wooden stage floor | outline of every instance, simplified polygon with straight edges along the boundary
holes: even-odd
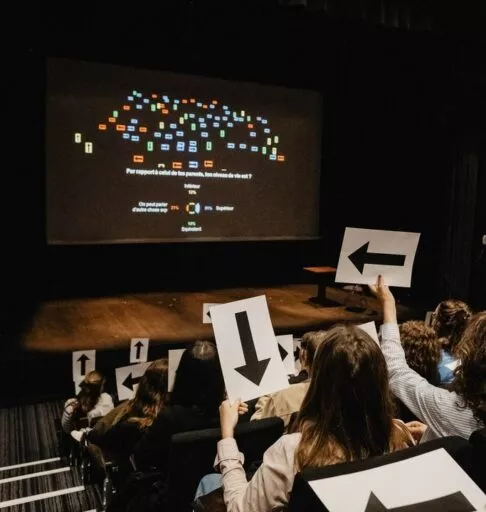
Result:
[[[209,339],[213,337],[212,325],[202,323],[202,303],[223,303],[264,294],[267,298],[272,322],[277,333],[297,334],[331,324],[345,321],[364,322],[381,318],[376,312],[368,315],[349,312],[344,306],[328,307],[320,306],[309,300],[318,291],[315,285],[304,284],[264,288],[239,288],[192,292],[171,292],[129,295],[101,298],[85,298],[46,302],[39,307],[21,341],[24,351],[63,352],[84,349],[94,349],[101,350],[126,348],[132,337],[146,337],[157,343],[191,342],[197,339]]]

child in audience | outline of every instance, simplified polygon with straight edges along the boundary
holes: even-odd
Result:
[[[66,433],[70,433],[78,428],[77,424],[80,418],[85,417],[89,420],[103,416],[112,410],[114,406],[112,398],[109,394],[103,392],[105,379],[101,373],[97,371],[91,371],[85,377],[80,386],[81,389],[77,397],[67,400],[65,404],[61,421],[62,427]]]
[[[385,361],[378,345],[367,333],[354,326],[336,326],[327,332],[314,357],[310,384],[297,419],[297,433],[285,435],[265,452],[262,464],[248,483],[243,466],[243,455],[239,453],[234,436],[234,429],[238,420],[238,401],[232,405],[226,400],[220,405],[220,416],[222,439],[218,444],[216,462],[221,472],[224,497],[228,512],[265,512],[281,508],[287,504],[296,472],[303,469],[362,459],[411,446],[415,443],[404,424],[393,419],[394,411],[392,398],[389,391],[388,378]]]
[[[151,426],[155,419],[166,406],[167,402],[168,378],[168,364],[166,359],[159,359],[150,364],[141,379],[133,399],[123,402],[97,423],[95,427],[85,434],[90,445],[95,445],[100,448],[103,453],[103,457],[121,463],[126,461],[144,432]],[[91,446],[90,450],[96,458],[100,459],[100,452]],[[83,434],[75,431],[72,436],[79,440]]]
[[[440,339],[442,346],[441,359],[438,366],[440,377],[440,383],[447,385],[453,382],[454,378],[454,371],[460,362],[457,350],[457,345],[472,315],[472,311],[466,303],[458,300],[447,300],[440,303],[437,307],[432,316],[432,326]]]
[[[380,275],[376,285],[370,288],[382,303],[384,323],[382,330],[381,346],[388,368],[391,390],[427,428],[424,427],[422,441],[443,436],[455,435],[468,439],[473,432],[485,426],[486,418],[486,311],[479,313],[471,318],[457,346],[457,352],[461,354],[461,363],[456,370],[456,378],[451,390],[435,387],[408,366],[401,343],[397,322],[395,299]]]
[[[401,324],[399,329],[402,346],[404,350],[406,360],[410,368],[426,379],[433,385],[440,385],[440,377],[438,369],[438,365],[441,358],[441,353],[440,342],[434,329],[426,325],[424,321],[411,320]]]
[[[293,414],[299,411],[305,395],[309,387],[310,378],[308,377],[305,381],[291,385],[287,388],[272,394],[263,396],[257,400],[254,413],[250,420],[258,420],[271,417],[279,417],[283,419],[286,430]],[[310,377],[313,360],[316,350],[326,335],[326,331],[318,331],[314,332],[309,332],[304,334],[301,341],[301,348],[299,356],[302,368]]]

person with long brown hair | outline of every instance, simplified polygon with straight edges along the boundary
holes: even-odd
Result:
[[[461,363],[456,370],[456,380],[449,390],[432,385],[408,366],[400,340],[400,335],[397,322],[395,299],[380,275],[376,285],[371,288],[382,304],[384,323],[382,327],[381,346],[387,365],[390,378],[390,387],[395,396],[424,424],[421,441],[425,441],[439,437],[455,435],[468,439],[474,431],[484,427],[486,420],[486,311],[477,314],[471,318],[457,346],[457,350],[461,355]]]
[[[100,372],[93,370],[86,375],[80,385],[80,391],[76,397],[68,400],[65,403],[61,420],[62,428],[66,433],[70,433],[78,427],[78,421],[85,416],[90,421],[96,418],[104,416],[114,408],[112,397],[107,393],[103,392],[105,382],[105,378]]]
[[[314,357],[310,384],[298,416],[296,433],[285,435],[265,452],[261,465],[251,480],[247,481],[240,454],[234,436],[234,429],[238,420],[238,400],[233,404],[225,400],[220,407],[220,416],[222,439],[218,444],[217,462],[221,471],[224,497],[228,512],[241,512],[249,510],[249,503],[253,512],[266,512],[287,505],[296,472],[309,467],[316,468],[340,462],[359,460],[404,448],[414,444],[409,432],[403,423],[394,420],[394,407],[388,384],[388,376],[385,361],[378,345],[367,333],[352,325],[334,327],[327,332]]]
[[[473,313],[469,306],[464,301],[450,299],[439,303],[432,315],[432,326],[440,340],[442,347],[441,358],[438,366],[441,384],[449,384],[453,382],[454,378],[454,371],[460,362],[460,356],[457,351],[458,344],[462,336]]]
[[[86,434],[88,442],[98,446],[109,459],[122,460],[128,457],[143,434],[152,424],[161,411],[166,407],[168,387],[168,363],[166,359],[159,359],[149,365],[141,379],[133,399],[123,402],[96,424],[94,428]],[[81,437],[77,435],[72,437]]]

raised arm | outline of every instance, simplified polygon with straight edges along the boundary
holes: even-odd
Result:
[[[461,399],[457,394],[432,385],[408,366],[400,340],[400,336],[397,323],[395,301],[392,294],[380,275],[376,285],[369,287],[382,303],[384,322],[381,332],[381,346],[388,368],[391,392],[408,407],[408,409],[429,427],[423,440],[450,435],[457,435],[467,438],[474,429],[476,424],[470,410],[460,407]]]

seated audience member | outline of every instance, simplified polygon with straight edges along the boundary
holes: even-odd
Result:
[[[287,388],[269,395],[262,396],[256,404],[254,413],[251,418],[252,421],[276,416],[283,419],[285,427],[287,428],[292,414],[299,411],[305,395],[309,387],[310,379],[304,381],[296,384],[292,384]],[[303,371],[304,371],[310,376],[315,353],[318,347],[326,335],[326,331],[307,332],[302,338],[299,357]]]
[[[95,427],[86,433],[86,437],[90,445],[95,445],[100,448],[105,458],[121,463],[126,461],[144,432],[151,426],[155,419],[166,406],[167,402],[168,374],[168,364],[166,359],[160,359],[151,363],[140,380],[137,390],[133,399],[123,402],[97,423]],[[90,450],[99,461],[100,454],[92,446]],[[78,439],[82,438],[82,433],[74,432],[72,436]]]
[[[477,314],[471,318],[456,349],[461,355],[461,363],[455,373],[456,377],[451,390],[435,387],[408,366],[400,340],[400,335],[397,323],[395,299],[380,275],[376,285],[370,288],[382,303],[384,323],[382,327],[381,346],[388,368],[391,390],[418,419],[427,425],[422,441],[444,436],[456,435],[468,439],[473,432],[485,426],[486,416],[486,311]]]
[[[454,379],[454,371],[459,363],[459,356],[457,352],[457,345],[460,340],[469,320],[472,316],[472,312],[468,305],[461,301],[457,300],[447,300],[440,303],[437,307],[432,316],[432,326],[440,339],[442,346],[441,358],[439,364],[440,383],[445,385],[452,383]]]
[[[171,437],[174,433],[217,427],[219,422],[218,408],[225,395],[225,387],[216,345],[208,341],[197,341],[184,352],[177,370],[173,389],[170,400],[171,407],[163,411],[157,418],[137,446],[134,456],[137,467],[142,468],[156,467],[160,469],[166,459],[170,443]],[[239,411],[242,415],[246,410],[246,404],[242,404]]]
[[[440,385],[440,378],[438,369],[438,365],[441,358],[441,352],[440,343],[434,329],[426,325],[424,321],[411,320],[401,324],[399,328],[401,341],[405,356],[408,366],[434,385]]]
[[[298,433],[285,435],[265,452],[262,464],[248,483],[242,463],[243,459],[234,438],[234,429],[238,420],[238,403],[231,405],[228,400],[221,404],[220,411],[222,438],[218,444],[216,463],[220,469],[224,499],[228,512],[266,512],[284,507],[288,502],[296,472],[308,468],[317,468],[336,463],[363,459],[408,447],[414,444],[408,429],[400,422],[393,419],[394,410],[392,397],[389,391],[388,376],[385,361],[378,345],[367,333],[354,326],[336,326],[328,331],[315,354],[310,383],[297,419]]]
[[[114,406],[112,398],[109,394],[103,392],[105,380],[102,374],[97,371],[91,371],[85,377],[80,386],[81,389],[77,397],[67,400],[65,404],[61,421],[62,427],[65,432],[69,433],[78,428],[77,422],[81,418],[86,417],[90,420],[103,416],[112,410]]]

